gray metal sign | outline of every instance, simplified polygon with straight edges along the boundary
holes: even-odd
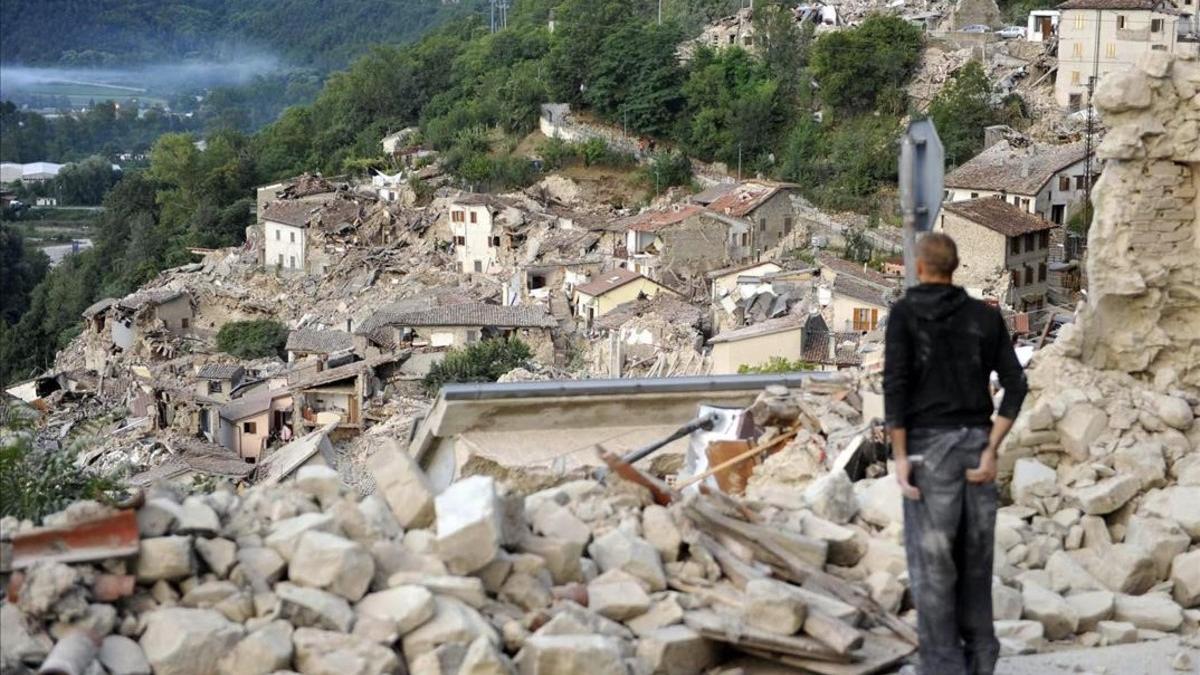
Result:
[[[932,230],[939,212],[944,190],[944,149],[931,119],[911,121],[902,139],[899,167],[899,180],[901,207],[904,223],[904,254],[906,274],[906,286],[916,285],[915,242],[917,233]]]

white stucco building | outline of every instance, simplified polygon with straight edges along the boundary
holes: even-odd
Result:
[[[314,205],[305,203],[293,204],[281,201],[270,204],[263,212],[264,236],[264,265],[269,269],[273,268],[284,273],[302,273],[306,268],[306,242],[308,223]]]
[[[1161,51],[1196,54],[1197,46],[1193,20],[1196,10],[1195,0],[1180,0],[1185,4],[1178,6],[1170,0],[1070,0],[1058,6],[1061,13],[1059,21],[1058,69],[1055,78],[1055,99],[1057,104],[1073,111],[1082,109],[1088,105],[1087,87],[1090,78],[1095,77],[1097,82],[1108,73],[1132,68],[1142,55],[1151,51]]]
[[[505,233],[506,225],[516,226],[523,223],[523,216],[519,210],[490,195],[469,193],[461,195],[450,202],[448,211],[450,231],[453,238],[455,257],[459,270],[466,273],[496,273],[500,271],[500,255],[511,247],[511,242]]]

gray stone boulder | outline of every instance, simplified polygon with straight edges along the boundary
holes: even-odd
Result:
[[[293,626],[285,621],[277,620],[270,622],[247,635],[227,654],[221,658],[218,665],[221,675],[242,675],[254,673],[269,673],[290,668],[293,655]]]
[[[436,608],[433,594],[426,588],[416,585],[404,585],[366,595],[355,607],[355,613],[361,617],[365,615],[389,622],[394,628],[397,634],[402,637],[432,618]]]
[[[615,528],[595,539],[588,549],[590,556],[604,573],[616,569],[622,570],[646,582],[650,591],[660,591],[666,588],[665,572],[658,551],[644,539],[631,535],[619,528]]]
[[[619,642],[613,638],[597,635],[535,635],[529,637],[514,660],[521,675],[565,675],[569,673],[586,673],[590,675],[627,675]]]
[[[503,536],[502,509],[497,493],[494,479],[486,476],[472,476],[454,483],[435,498],[436,515],[437,554],[453,574],[468,574],[484,567],[497,556]]]
[[[207,675],[218,671],[217,662],[242,639],[244,632],[243,627],[228,620],[217,611],[205,609],[167,608],[155,610],[145,616],[146,629],[141,636],[139,643],[155,675]]]
[[[362,597],[369,587],[374,574],[374,561],[370,554],[362,545],[339,536],[317,531],[307,531],[302,536],[288,567],[288,578],[296,584],[328,590],[351,601],[355,601]]]
[[[395,653],[390,649],[359,636],[310,628],[297,628],[293,635],[293,642],[295,653],[294,661],[296,670],[302,675],[372,675],[403,673],[401,664]]]

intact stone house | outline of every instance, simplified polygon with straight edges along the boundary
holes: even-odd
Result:
[[[1055,102],[1074,112],[1088,105],[1087,85],[1091,77],[1101,78],[1110,73],[1128,70],[1134,67],[1139,58],[1152,51],[1196,55],[1198,45],[1194,23],[1189,15],[1195,15],[1197,8],[1194,0],[1180,0],[1179,6],[1169,0],[1069,0],[1058,7],[1061,13],[1059,20],[1058,70],[1055,79]]]
[[[349,333],[338,330],[298,329],[289,333],[285,346],[289,362],[294,362],[310,357],[315,357],[323,362],[332,354],[351,351],[354,347],[353,336]]]
[[[1065,224],[1075,210],[1081,207],[1086,194],[1086,148],[1084,142],[1062,145],[1035,143],[1020,145],[1002,139],[945,176],[946,202],[955,202],[987,197],[998,197],[1022,210],[1059,224]],[[1098,173],[1098,165],[1093,162],[1092,171]]]
[[[944,205],[936,228],[953,237],[958,247],[960,264],[954,280],[962,286],[979,291],[982,295],[993,297],[1017,311],[1026,312],[1042,308],[1046,302],[1050,239],[1055,224],[996,198],[987,197]]]

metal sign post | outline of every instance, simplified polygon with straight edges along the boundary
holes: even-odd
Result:
[[[915,245],[917,233],[932,230],[940,209],[944,188],[944,149],[931,119],[910,122],[902,139],[899,166],[899,181],[904,240],[905,286],[910,287],[917,284],[916,271]]]

